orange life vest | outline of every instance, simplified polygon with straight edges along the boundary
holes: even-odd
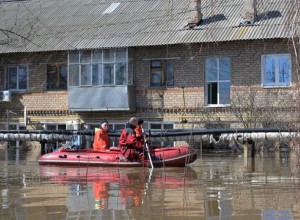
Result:
[[[94,150],[102,150],[109,149],[110,145],[108,134],[104,129],[98,129],[100,130],[96,131],[94,138],[93,146]]]

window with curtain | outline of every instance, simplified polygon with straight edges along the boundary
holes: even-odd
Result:
[[[290,86],[291,82],[291,55],[289,54],[272,54],[270,55],[262,55],[262,63],[261,67],[262,85],[266,87],[271,86],[269,87],[280,86]]]
[[[150,86],[154,87],[169,86],[173,86],[174,84],[174,66],[172,62],[168,60],[152,60],[150,63]]]
[[[47,90],[66,90],[67,88],[67,65],[65,64],[50,64],[48,65],[47,66]]]

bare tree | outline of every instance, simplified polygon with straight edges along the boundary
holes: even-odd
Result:
[[[295,99],[293,96],[292,92],[284,91],[278,89],[270,90],[262,92],[256,87],[251,85],[241,91],[233,91],[231,99],[231,104],[230,108],[232,112],[240,123],[245,128],[271,128],[271,127],[280,129],[281,128],[287,128],[293,120],[294,116],[293,111],[295,108]]]
[[[297,118],[300,119],[300,110],[299,112],[300,104],[300,98],[299,100],[300,92],[300,60],[299,53],[300,49],[299,45],[300,39],[300,0],[295,0],[294,3],[294,12],[292,17],[291,18],[289,30],[291,34],[291,36],[290,40],[292,43],[292,48],[290,48],[291,52],[294,54],[295,58],[295,74],[297,82],[297,89],[296,93],[297,99],[296,103],[298,111],[296,112],[298,113]],[[297,135],[294,137],[292,143],[291,141],[291,146],[295,153],[297,153],[300,159],[300,144],[299,146],[300,140],[300,128],[299,123],[298,123],[291,126],[291,129],[298,130]]]
[[[7,45],[17,47],[15,46],[22,45],[29,42],[35,44],[30,38],[33,34],[34,27],[38,22],[36,17],[32,15],[32,16],[25,19],[27,21],[24,21],[24,18],[20,19],[20,13],[19,8],[24,6],[27,11],[27,9],[22,0],[15,0],[19,2],[17,6],[16,8],[15,6],[15,13],[11,14],[10,10],[5,7],[4,8],[3,2],[6,2],[10,0],[0,0],[0,16],[3,18],[0,24],[0,45]]]

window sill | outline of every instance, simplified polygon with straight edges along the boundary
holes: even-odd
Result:
[[[164,90],[170,88],[176,88],[173,86],[168,86],[162,85],[164,86],[150,86],[148,89],[152,90],[150,89],[157,90],[157,89]]]
[[[223,105],[220,104],[218,105],[206,105],[203,107],[208,108],[217,108],[230,107],[230,104],[221,104]]]
[[[147,89],[166,89],[166,86],[151,86]]]
[[[67,88],[63,88],[65,89],[47,89],[45,90],[51,92],[62,91],[67,91]]]
[[[92,88],[107,87],[119,87],[134,86],[132,85],[117,85],[111,84],[109,85],[86,85],[82,86],[84,85],[80,86],[70,86],[67,88]]]
[[[285,88],[289,88],[292,86],[290,85],[262,85],[263,88],[268,89]]]
[[[27,90],[20,90],[6,89],[10,91],[10,92],[17,93],[25,93],[29,91]]]

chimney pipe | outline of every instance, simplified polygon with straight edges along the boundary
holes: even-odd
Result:
[[[197,24],[201,21],[202,17],[201,12],[201,0],[189,0],[189,8],[188,13],[189,11],[188,18],[188,24],[189,28],[193,28],[193,27],[197,26]]]
[[[256,7],[256,0],[244,0],[244,6],[242,14],[243,22],[241,23],[246,24],[252,24],[254,23],[257,12]]]

